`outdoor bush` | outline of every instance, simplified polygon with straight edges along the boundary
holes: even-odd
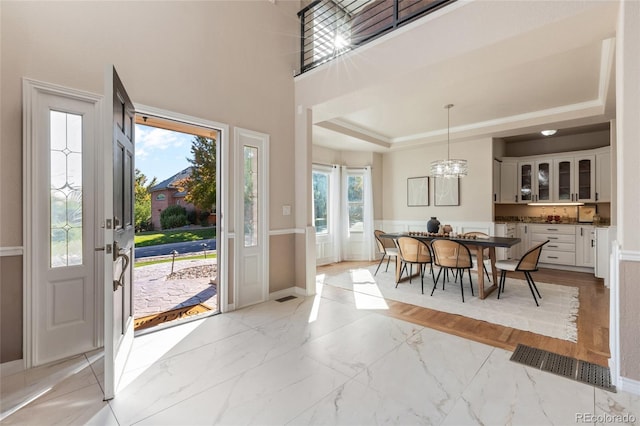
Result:
[[[199,217],[201,226],[207,226],[208,224],[208,219],[210,215],[210,212],[206,210],[202,211],[201,210]]]
[[[169,229],[184,226],[188,223],[187,218],[187,213],[185,208],[181,206],[177,205],[171,205],[161,212],[160,219],[162,229]]]
[[[186,211],[186,215],[188,223],[196,225],[198,221],[198,216],[196,210],[194,209],[189,209]]]

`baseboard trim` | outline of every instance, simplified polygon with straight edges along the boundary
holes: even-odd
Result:
[[[623,377],[619,377],[618,389],[635,395],[640,395],[640,381],[635,380]]]
[[[24,361],[22,358],[17,360],[11,361],[0,364],[0,377],[5,377],[14,374],[18,373],[24,370]]]
[[[287,288],[269,293],[269,300],[274,300],[279,299],[283,297],[290,296],[295,296],[306,297],[306,293],[305,289],[295,286]]]
[[[595,274],[595,269],[590,267],[582,267],[567,265],[562,265],[543,263],[539,263],[539,267],[541,267],[549,269],[564,270],[576,272],[583,272],[593,274]]]

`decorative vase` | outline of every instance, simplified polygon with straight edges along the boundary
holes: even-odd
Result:
[[[431,218],[427,223],[427,231],[431,233],[437,233],[439,228],[440,222],[436,217],[431,217]]]
[[[443,231],[445,234],[449,234],[453,232],[453,229],[451,225],[446,224],[446,225],[443,226]]]

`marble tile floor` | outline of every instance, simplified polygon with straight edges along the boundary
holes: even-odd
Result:
[[[42,395],[0,422],[9,425],[91,424],[100,425],[286,425],[333,424],[356,425],[389,424],[407,425],[424,424],[453,425],[482,424],[492,425],[593,424],[640,424],[640,397],[625,393],[612,393],[509,361],[510,352],[375,313],[384,308],[384,301],[372,296],[370,300],[336,301],[319,295],[282,302],[272,301],[137,337],[122,384],[115,399],[107,402],[102,401],[102,357],[94,353],[36,371],[2,378],[3,411],[6,400],[35,391],[42,378],[59,375],[58,382],[42,389]]]

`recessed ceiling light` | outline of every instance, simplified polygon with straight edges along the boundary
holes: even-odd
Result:
[[[541,131],[541,134],[545,136],[549,136],[553,135],[558,131],[556,130],[545,130]]]

